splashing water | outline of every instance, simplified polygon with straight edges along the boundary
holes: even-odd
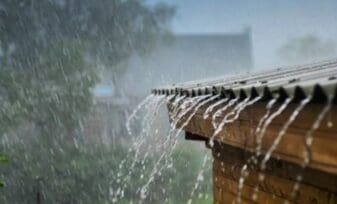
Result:
[[[152,125],[154,121],[155,120],[160,108],[164,103],[165,102],[164,97],[163,98],[159,98],[159,100],[155,105],[153,109],[154,110],[152,115],[149,117],[144,117],[144,120],[142,121],[148,121],[146,125],[143,126],[146,126],[147,124],[148,128],[146,129],[144,128],[140,137],[139,136],[139,140],[134,143],[135,155],[132,163],[130,168],[131,170],[130,172],[129,170],[129,176],[132,172],[132,170],[136,162],[139,154],[141,145],[145,143],[147,138],[146,136],[150,136],[149,135],[151,131]],[[156,135],[156,132],[155,133]]]
[[[181,100],[182,102],[186,97],[187,96],[183,96],[179,97],[175,98],[176,99],[172,102],[173,110],[171,114],[169,110],[169,113],[170,115],[173,121],[174,121],[175,118],[177,118],[179,111],[181,106],[183,107],[185,103],[186,103],[190,100],[185,100],[181,105]]]
[[[302,176],[304,171],[310,163],[311,159],[311,147],[313,140],[313,133],[320,127],[321,123],[326,115],[331,113],[330,111],[332,106],[333,96],[328,96],[328,101],[326,105],[321,111],[318,115],[311,127],[307,132],[305,136],[305,140],[304,145],[305,145],[304,158],[301,171],[296,177],[296,181],[292,188],[292,190],[290,194],[290,198],[294,198],[297,193],[299,189],[301,180],[302,180]],[[331,120],[331,118],[328,119]]]
[[[225,111],[236,103],[239,99],[240,98],[235,98],[231,100],[224,106],[224,107],[218,110],[213,114],[212,119],[212,123],[214,129],[215,127],[215,130],[217,126],[216,119],[218,117]]]
[[[193,111],[192,112],[181,126],[177,131],[174,137],[176,142],[176,140],[177,138],[182,131],[184,127],[186,127],[189,123],[193,117],[201,107],[213,100],[215,100],[218,96],[219,98],[219,95],[215,95],[215,96],[209,98],[201,102],[199,100],[199,104],[196,106],[195,107]],[[206,97],[202,97],[202,99],[207,98],[207,95]]]
[[[262,98],[261,96],[255,98],[249,102],[248,101],[248,100],[240,106],[236,112],[236,113],[232,119],[227,119],[226,123],[230,123],[233,122],[238,119],[238,118],[240,114],[245,108],[254,104]]]
[[[172,135],[176,129],[177,124],[181,119],[181,118],[194,108],[197,103],[201,100],[205,98],[196,97],[198,98],[188,98],[187,100],[183,100],[187,97],[185,96],[181,96],[183,97],[176,98],[176,100],[172,103],[175,107],[173,109],[171,116],[171,127],[168,133],[165,141],[160,144],[158,144],[156,148],[159,149],[165,149],[165,144],[166,146],[168,142],[169,143],[172,138]],[[189,106],[188,108],[187,104],[191,104],[190,108]],[[182,103],[180,102],[183,101]]]
[[[209,106],[206,110],[203,116],[204,119],[207,119],[209,117],[210,113],[211,112],[212,112],[214,108],[221,105],[225,103],[230,99],[228,98],[224,99],[223,99]]]
[[[177,118],[176,119],[173,123],[173,128],[175,128],[182,118],[188,113],[192,110],[195,109],[196,106],[203,100],[209,97],[211,95],[207,95],[203,96],[200,96],[195,98],[191,103],[192,104],[188,104],[187,108],[185,107],[187,104],[186,102],[182,108],[182,112],[178,114]]]
[[[129,134],[130,135],[132,135],[131,129],[130,125],[132,121],[136,116],[139,111],[144,106],[155,97],[152,93],[151,95],[147,96],[134,110],[128,118],[126,123],[126,127]]]
[[[219,95],[214,95],[216,96],[211,97],[208,99],[198,104],[194,109],[194,110],[183,124],[182,127],[185,127],[187,124],[188,126],[188,124],[192,118],[197,112],[201,107],[205,105],[211,101],[212,101],[219,97]],[[182,130],[182,128],[179,128],[179,130]]]
[[[254,104],[255,103],[261,99],[261,97],[256,97],[256,98],[249,102],[249,98],[246,98],[246,99],[235,106],[232,111],[227,114],[226,115],[219,125],[216,128],[212,136],[209,141],[209,144],[212,148],[214,145],[214,140],[217,135],[224,129],[225,124],[231,123],[238,119],[239,116],[242,111],[247,107]],[[232,103],[235,103],[238,99],[238,98],[231,100],[235,102]],[[234,117],[230,119],[228,118],[233,115],[234,115]]]
[[[171,129],[168,135],[167,140],[162,144],[164,145],[172,139],[172,134],[175,129],[176,129],[178,124],[185,115],[192,111],[192,112],[182,125],[179,127],[177,132],[173,138],[173,142],[175,141],[178,136],[182,131],[182,130],[189,122],[201,106],[212,100],[214,100],[214,98],[212,96],[211,98],[206,100],[203,102],[201,101],[209,97],[211,95],[204,95],[206,96],[201,96],[197,97],[192,101],[191,102],[189,106],[187,104],[190,102],[186,103],[183,103],[182,106],[182,112],[176,117],[174,119],[171,126]]]
[[[248,104],[249,98],[244,98],[246,99],[236,105],[231,112],[228,113],[220,123],[219,126],[222,126],[221,129],[223,129],[223,126],[226,124],[231,121],[235,121],[234,120],[236,116],[238,117],[241,112],[246,106]],[[229,119],[232,115],[233,117],[233,119]]]
[[[147,110],[143,120],[142,121],[142,130],[140,136],[135,138],[135,139],[136,140],[131,143],[133,144],[131,148],[129,148],[128,154],[126,158],[122,160],[120,165],[119,166],[120,170],[122,168],[125,162],[128,158],[128,156],[132,151],[132,149],[137,149],[137,147],[142,140],[144,139],[147,127],[150,126],[151,126],[152,122],[149,122],[149,119],[147,118],[155,118],[156,112],[158,112],[161,102],[164,97],[159,97],[151,100],[147,100],[146,104],[142,102],[136,109],[140,110],[139,106],[140,107],[143,107]],[[152,107],[153,104],[156,104],[157,107],[154,109]],[[127,125],[130,129],[130,121],[129,123],[129,125]],[[153,114],[153,116],[149,116],[151,115],[152,112]],[[138,111],[134,111],[135,114]],[[131,122],[130,118],[132,117],[129,117],[129,122],[130,120]],[[147,125],[146,122],[150,123]],[[146,100],[145,98],[144,102]],[[132,131],[128,132],[131,133],[131,132]]]
[[[269,116],[272,108],[275,103],[276,103],[277,99],[275,98],[271,100],[270,100],[267,105],[266,108],[266,112],[262,118],[260,120],[257,126],[255,133],[255,135],[260,135],[262,125],[263,125],[265,121]],[[262,140],[259,138],[255,139],[258,140]],[[257,143],[259,143],[258,141]]]
[[[149,135],[151,128],[153,123],[156,118],[155,116],[158,114],[160,108],[164,103],[166,101],[170,100],[175,97],[174,96],[170,96],[166,98],[168,100],[162,100],[166,97],[164,96],[159,96],[157,102],[158,103],[156,103],[150,107],[150,110],[154,110],[152,115],[151,117],[147,116],[151,114],[150,113],[149,109],[142,122],[143,122],[142,128],[143,127],[140,137],[138,137],[139,140],[133,143],[134,154],[134,158],[133,159],[127,175],[122,179],[121,178],[121,173],[118,173],[118,181],[122,180],[123,181],[123,185],[117,190],[112,199],[113,203],[115,203],[119,201],[119,199],[122,199],[124,190],[127,186],[127,182],[131,179],[131,175],[134,171],[134,166],[135,166],[139,156],[140,150],[141,145],[145,144],[147,140],[145,136]],[[143,160],[142,158],[141,164],[145,164],[144,163],[149,154],[149,152],[145,152]],[[180,97],[182,98],[176,98],[175,103],[175,104],[179,104],[179,101],[183,99],[185,97]],[[125,162],[122,162],[119,167],[120,171],[123,167]],[[133,152],[131,147],[128,153],[129,153]],[[155,134],[158,134],[158,131],[155,131]],[[149,129],[145,128],[148,127]],[[154,106],[155,108],[152,107]],[[123,159],[126,160],[128,159]]]
[[[266,167],[266,164],[270,158],[273,152],[277,147],[281,140],[284,135],[289,127],[293,122],[305,106],[310,102],[311,98],[311,96],[310,96],[303,100],[302,100],[298,107],[296,108],[286,122],[277,136],[274,141],[272,145],[268,150],[263,159],[261,164],[261,168],[263,171]]]
[[[200,108],[210,102],[214,100],[220,96],[221,95],[216,95],[214,96],[209,98],[201,102],[195,107],[193,111],[189,116],[178,130],[174,138],[177,138],[180,133],[183,129],[185,127],[189,124],[190,121]],[[198,175],[198,177],[194,187],[191,193],[191,197],[195,194],[194,193],[197,189],[201,180],[204,169],[205,166],[208,159],[208,155],[206,155],[203,161],[204,161],[201,169]],[[192,202],[191,198],[190,200],[187,202]],[[174,147],[176,144],[175,142]],[[173,150],[169,151],[172,152],[172,151]]]
[[[114,180],[120,181],[117,183],[123,182],[123,185],[113,194],[114,196],[112,200],[115,204],[120,199],[122,199],[124,190],[125,189],[127,188],[127,183],[130,179],[131,178],[131,174],[134,172],[134,168],[133,168],[136,164],[140,151],[140,147],[144,144],[146,143],[148,137],[144,137],[149,135],[153,123],[156,118],[155,116],[158,114],[159,110],[160,107],[164,104],[165,100],[165,96],[157,96],[158,100],[154,100],[154,103],[151,103],[149,110],[148,109],[146,113],[147,113],[142,121],[143,125],[142,126],[143,128],[139,137],[135,139],[139,139],[133,143],[133,147],[129,150],[127,157],[121,163],[119,166],[120,171],[117,175],[117,179]],[[124,165],[126,160],[130,157],[131,152],[134,152],[134,157],[130,166],[130,170],[129,170],[127,175],[122,179],[122,175],[121,171]],[[144,164],[147,157],[148,157],[149,153],[150,152],[146,152],[143,159],[141,160],[141,164]],[[175,98],[177,99],[174,102],[175,105],[179,104],[179,101],[186,97]],[[169,101],[175,97],[174,95],[173,95],[166,98],[167,100],[165,101]],[[156,129],[155,134],[158,134],[158,131]],[[153,113],[152,115],[149,113]],[[134,151],[131,150],[133,149]]]
[[[156,118],[157,113],[159,112],[159,108],[162,106],[165,101],[165,97],[163,96],[159,97],[158,97],[154,100],[152,100],[152,104],[150,101],[148,104],[144,109],[146,109],[146,113],[144,117],[141,122],[142,122],[142,129],[139,136],[135,138],[135,140],[132,144],[134,145],[131,147],[136,147],[139,143],[140,141],[144,140],[146,136],[150,133],[152,126],[153,123]]]
[[[235,106],[232,111],[227,114],[218,126],[214,132],[212,136],[209,141],[209,144],[212,148],[214,145],[214,140],[216,136],[217,135],[222,131],[223,131],[225,124],[235,122],[233,121],[237,120],[242,110],[244,110],[247,106],[252,105],[262,98],[261,97],[257,97],[253,100],[249,102],[249,99],[251,99],[247,97],[246,99]],[[229,119],[232,115],[234,115],[233,118]]]
[[[164,100],[165,98],[165,96],[158,96],[156,100],[152,100],[155,102],[149,104],[147,108],[146,113],[143,119],[142,120],[142,125],[141,136],[146,135],[144,136],[149,135],[149,134],[152,128],[152,125],[155,119],[160,107],[163,105],[166,100]]]
[[[209,158],[209,157],[206,152],[204,153],[206,154],[203,160],[202,167],[201,165],[201,170],[199,172],[195,183],[190,195],[190,198],[187,203],[190,204],[192,204],[192,199],[196,190],[197,190],[201,181],[203,181],[204,178],[203,177],[204,172],[207,162]]]
[[[114,180],[118,183],[119,183],[123,182],[118,189],[114,191],[112,188],[111,191],[112,202],[115,203],[117,202],[124,197],[124,190],[127,186],[127,183],[130,179],[132,172],[133,174],[134,167],[138,158],[141,146],[146,142],[147,137],[150,133],[152,124],[155,119],[160,107],[162,106],[165,101],[165,96],[159,96],[161,97],[157,97],[152,100],[148,101],[148,105],[144,108],[147,110],[143,120],[142,121],[142,129],[139,136],[135,138],[135,140],[130,148],[126,156],[121,162],[119,166],[119,171],[116,175],[115,179]],[[127,175],[122,178],[123,174],[122,174],[125,163],[130,159],[132,152],[134,152],[134,157]],[[154,107],[156,108],[151,108]]]
[[[264,181],[265,177],[262,172],[266,168],[266,164],[270,158],[272,153],[274,151],[281,140],[288,128],[291,124],[296,118],[302,109],[310,102],[311,98],[311,96],[310,96],[305,99],[301,101],[300,105],[296,108],[287,121],[277,136],[272,145],[268,150],[266,154],[261,163],[260,167],[261,171],[259,174],[259,181],[262,182]],[[251,197],[257,198],[258,187],[257,186],[254,190],[253,196]]]
[[[241,169],[240,173],[237,198],[236,200],[238,204],[239,203],[241,202],[241,196],[244,184],[245,179],[249,174],[249,172],[247,168],[250,163],[252,162],[256,164],[257,164],[257,155],[255,155],[253,154],[246,162]],[[261,143],[262,138],[260,132],[261,132],[261,128],[264,123],[270,116],[271,110],[277,100],[275,97],[274,99],[270,100],[267,105],[266,108],[266,112],[261,119],[260,119],[255,132],[256,138],[256,144],[257,144],[255,152],[258,152],[259,146]],[[257,198],[253,197],[253,201],[254,200]]]
[[[256,153],[256,157],[260,156],[261,152],[262,145],[262,141],[265,134],[266,130],[275,118],[281,114],[286,108],[288,106],[292,99],[291,98],[287,98],[284,102],[278,109],[278,110],[269,116],[266,120],[261,129],[261,131],[257,138],[257,144]]]
[[[147,189],[153,180],[155,174],[161,171],[165,166],[163,166],[159,169],[158,170],[158,166],[162,160],[168,157],[170,157],[177,144],[177,139],[179,135],[182,131],[184,127],[188,125],[190,121],[200,108],[208,103],[213,100],[214,100],[220,96],[216,95],[211,97],[208,97],[212,95],[206,95],[200,97],[192,104],[191,104],[189,109],[184,111],[177,119],[178,120],[179,120],[192,109],[193,109],[193,111],[179,128],[174,137],[174,142],[169,151],[169,153],[163,152],[163,153],[157,161],[155,167],[154,167],[152,172],[150,178],[146,184],[142,187],[141,192],[141,198],[144,199],[147,197]],[[175,124],[179,123],[176,120]],[[174,125],[173,128],[175,127]],[[165,141],[164,144],[166,143]]]
[[[266,169],[266,165],[270,158],[273,152],[277,147],[281,140],[284,135],[289,127],[291,125],[302,110],[310,101],[311,100],[311,96],[310,96],[303,100],[302,100],[298,107],[296,108],[283,126],[281,130],[278,134],[270,148],[267,151],[261,163],[260,167],[261,173],[259,173],[259,182],[263,182],[265,178],[265,177],[262,172],[263,171]],[[258,188],[255,188],[252,197],[255,199],[257,199],[257,194]]]
[[[263,126],[259,135],[259,137],[257,137],[257,142],[256,155],[255,155],[257,159],[261,154],[262,144],[262,142],[263,138],[265,134],[266,130],[275,118],[281,114],[286,108],[289,104],[291,102],[292,98],[287,98],[281,106],[272,114],[267,118]],[[258,196],[258,192],[259,188],[260,187],[256,186],[253,193],[252,198],[256,200]],[[264,175],[260,173],[258,178],[260,183],[261,182],[264,180]]]
[[[167,151],[163,151],[158,160],[156,161],[154,166],[151,172],[148,180],[145,185],[142,186],[140,192],[140,196],[141,200],[144,200],[147,196],[147,191],[149,186],[154,180],[154,176],[159,172],[160,172],[163,167],[159,168],[159,166],[162,160],[166,158],[170,157],[177,144],[177,139],[179,135],[183,129],[189,122],[196,113],[201,107],[202,106],[211,101],[215,99],[215,96],[210,98],[211,95],[204,95],[206,96],[201,96],[196,98],[190,106],[180,114],[179,115],[174,123],[171,130],[170,130],[168,138],[163,144],[165,146],[170,139],[170,136],[174,129],[178,123],[182,118],[184,116],[190,111],[193,109],[193,111],[185,121],[179,128],[177,132],[173,138],[174,139],[173,143],[174,144],[170,146],[168,153]],[[207,100],[203,101],[202,102],[202,100],[206,99]],[[208,100],[206,98],[210,97]]]
[[[266,112],[263,116],[259,121],[259,122],[255,131],[255,134],[256,136],[260,135],[262,125],[263,125],[265,121],[269,116],[272,108],[275,103],[276,103],[277,99],[273,98],[275,99],[270,100],[267,105],[266,108]],[[256,161],[255,155],[252,155],[247,161],[246,163],[247,165],[251,163],[250,162],[254,161],[255,165],[257,160]],[[256,140],[256,141],[260,140],[257,136]],[[256,150],[257,153],[258,146],[259,145],[257,145]],[[259,142],[255,142],[258,144]]]
[[[245,163],[241,169],[240,174],[240,175],[238,183],[238,191],[236,199],[233,203],[241,203],[242,190],[243,190],[245,178],[249,175],[249,172],[247,170],[248,166],[247,162],[246,165]]]
[[[318,116],[317,118],[310,129],[306,134],[305,139],[305,151],[304,155],[305,157],[303,167],[305,167],[310,163],[311,157],[310,150],[313,140],[313,132],[317,130],[320,126],[321,123],[324,118],[324,117],[331,109],[333,97],[331,96],[330,96],[327,104]]]

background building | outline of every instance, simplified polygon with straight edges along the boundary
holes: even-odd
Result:
[[[157,86],[170,84],[179,82],[226,75],[241,72],[246,72],[253,68],[252,46],[250,29],[247,29],[241,33],[211,34],[192,34],[176,35],[172,41],[160,44],[149,56],[141,57],[135,56],[129,60],[127,67],[127,73],[119,81],[126,93],[136,93],[144,95],[148,94],[150,89]]]

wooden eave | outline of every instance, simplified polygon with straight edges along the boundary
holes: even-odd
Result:
[[[272,157],[302,165],[304,160],[305,144],[305,137],[307,132],[310,128],[325,105],[312,103],[307,105],[289,127],[279,144],[273,153]],[[337,108],[334,104],[330,112],[326,116],[322,122],[320,127],[313,133],[313,142],[311,148],[311,159],[309,167],[333,174],[337,174],[337,121],[335,116],[337,115]],[[242,111],[238,119],[232,123],[226,124],[221,132],[214,138],[216,141],[246,150],[250,152],[255,152],[256,146],[256,129],[259,122],[266,112],[266,102],[258,102]],[[212,137],[214,130],[212,123],[212,115],[206,119],[202,118],[204,113],[209,104],[200,108],[183,129],[187,133],[187,139],[203,140],[207,141]],[[262,140],[262,154],[266,153],[279,133],[284,124],[289,118],[293,111],[298,105],[297,103],[291,103],[284,111],[284,112],[274,119],[267,129]],[[215,119],[218,123],[234,108],[230,108]],[[176,128],[180,128],[181,126],[189,116],[187,113],[178,123]],[[271,112],[275,111],[282,103],[277,103]],[[328,122],[332,122],[333,126],[329,127],[327,125]],[[221,106],[212,111],[214,112],[218,110]],[[168,111],[173,111],[170,107]]]
[[[291,98],[292,102],[289,105],[280,115],[276,117],[268,127],[262,141],[262,153],[266,153],[274,141],[283,126],[298,105],[300,101],[307,97],[311,98],[310,103],[306,105],[295,120],[289,127],[274,151],[272,157],[297,164],[302,166],[304,158],[306,134],[328,102],[332,99],[332,106],[330,112],[326,115],[318,129],[314,131],[313,136],[314,140],[310,148],[311,158],[309,167],[318,170],[337,175],[337,116],[336,100],[337,74],[337,60],[331,60],[308,65],[298,66],[294,68],[286,68],[253,74],[249,74],[231,77],[222,77],[222,78],[177,84],[152,90],[153,95],[184,96],[188,98],[204,95],[218,95],[219,98],[206,104],[199,108],[186,126],[182,128],[187,134],[187,139],[209,140],[215,131],[212,125],[212,114],[224,106],[220,106],[213,110],[209,118],[204,119],[203,115],[207,107],[213,103],[224,98],[231,99],[237,98],[239,103],[246,98],[252,100],[257,97],[261,97],[259,101],[243,110],[240,114],[238,119],[231,123],[226,124],[224,128],[215,138],[216,141],[236,147],[254,153],[256,146],[256,128],[261,118],[265,115],[267,103],[273,98],[279,100],[270,112],[274,112],[282,103],[287,98]],[[218,124],[233,109],[234,105],[216,118]],[[179,120],[176,128],[180,128],[193,111],[191,111]],[[168,102],[168,107],[170,118],[172,115],[172,103]],[[335,125],[327,126],[328,122]]]

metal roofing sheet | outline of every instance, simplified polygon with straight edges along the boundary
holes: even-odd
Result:
[[[174,94],[192,96],[212,93],[213,94],[222,94],[223,96],[238,97],[251,97],[259,95],[264,96],[268,95],[272,97],[276,97],[280,96],[287,97],[304,97],[311,96],[319,100],[317,97],[325,98],[329,96],[335,95],[337,83],[337,59],[333,59],[316,63],[277,69],[269,71],[260,72],[253,74],[247,74],[228,77],[222,77],[215,79],[209,79],[198,81],[193,81],[155,89],[151,90],[155,94],[164,94],[169,95]]]

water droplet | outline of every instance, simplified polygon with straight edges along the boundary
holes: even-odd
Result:
[[[333,126],[333,122],[332,121],[328,121],[327,126],[328,128],[332,128]]]

